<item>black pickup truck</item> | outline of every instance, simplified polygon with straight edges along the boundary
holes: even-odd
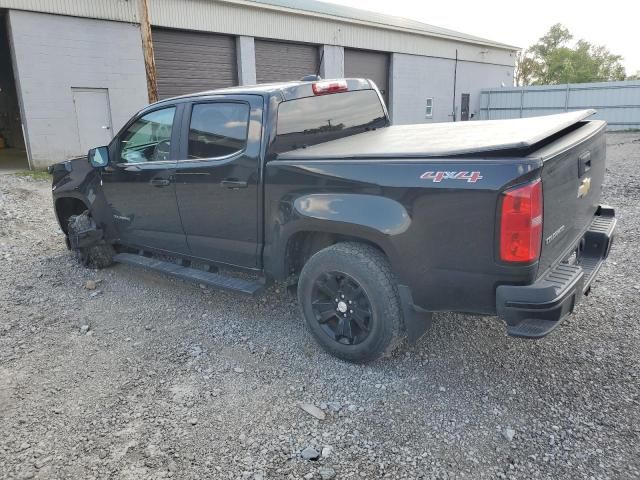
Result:
[[[418,339],[428,326],[433,311],[451,311],[500,316],[511,336],[538,338],[549,334],[588,291],[611,246],[616,221],[613,208],[598,204],[605,171],[605,122],[587,119],[594,111],[580,111],[529,119],[393,126],[376,85],[362,78],[295,82],[223,89],[165,100],[144,108],[127,123],[108,146],[92,149],[88,156],[52,165],[54,209],[70,248],[82,262],[97,269],[115,261],[140,266],[228,290],[257,295],[270,280],[287,281],[296,291],[308,328],[325,350],[348,361],[365,362],[389,353],[403,338]]]

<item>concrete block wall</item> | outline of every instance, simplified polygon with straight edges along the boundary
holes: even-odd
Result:
[[[458,120],[460,117],[460,93],[471,93],[470,106],[470,113],[474,113],[474,119],[480,120],[480,108],[481,90],[485,88],[502,86],[509,87],[513,85],[514,68],[508,66],[468,62],[459,62],[458,66],[457,85],[456,93],[457,97],[457,108]]]
[[[322,78],[330,79],[333,78],[340,78],[344,77],[344,47],[332,45],[323,45],[321,48],[321,56],[322,60],[321,69],[321,73]]]
[[[255,48],[255,41],[253,37],[243,36],[236,37],[236,53],[238,73],[238,81],[239,85],[252,85],[256,84],[256,71]]]
[[[9,12],[9,31],[16,71],[18,96],[21,102],[23,119],[28,137],[32,163],[37,169],[73,156],[85,154],[81,149],[71,88],[108,88],[112,125],[114,134],[138,110],[147,104],[148,98],[139,26],[124,23],[54,15],[14,10]]]
[[[452,108],[453,64],[450,60],[412,55],[400,54],[392,54],[391,67],[391,84],[390,101],[394,124],[404,124],[451,121]],[[433,98],[433,115],[431,119],[425,118],[426,98]]]
[[[393,124],[444,122],[452,121],[453,105],[453,91],[455,60],[394,53],[391,60],[390,91],[390,100]],[[512,84],[513,68],[508,66],[459,61],[457,70],[456,89],[456,116],[460,120],[460,99],[462,93],[470,93],[470,112],[475,114],[474,118],[479,119],[479,109],[480,91],[486,85],[499,86],[503,81],[507,86]],[[425,115],[427,98],[433,98],[433,117],[427,119]]]
[[[108,89],[113,134],[138,110],[147,104],[147,89],[139,26],[127,23],[12,10],[9,14],[9,35],[17,80],[16,85],[33,165],[39,168],[73,156],[85,154],[81,147],[71,88]],[[454,60],[409,54],[392,53],[390,62],[389,89],[389,105],[393,122],[397,124],[444,122],[452,120]],[[460,119],[460,93],[471,93],[471,112],[479,119],[480,89],[512,84],[513,67],[461,60],[458,64],[456,99],[456,112]],[[238,77],[240,85],[254,84],[256,80],[255,45],[253,36],[238,36],[236,41]],[[325,78],[343,78],[345,70],[344,47],[336,45],[320,45],[323,58],[320,74]],[[433,117],[425,118],[426,98],[433,98]]]

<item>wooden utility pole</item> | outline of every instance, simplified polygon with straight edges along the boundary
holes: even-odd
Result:
[[[149,8],[149,0],[139,0],[139,12],[142,43],[145,66],[149,103],[153,103],[158,101],[157,82],[157,77],[150,21]]]

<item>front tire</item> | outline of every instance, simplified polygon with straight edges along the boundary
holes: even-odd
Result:
[[[384,254],[372,246],[350,242],[335,244],[316,253],[305,264],[300,275],[298,287],[298,299],[308,327],[317,342],[328,352],[337,357],[350,362],[359,363],[369,362],[390,354],[402,340],[402,312],[396,281]]]
[[[90,268],[102,269],[110,266],[113,262],[114,250],[112,246],[101,240],[99,243],[86,247],[77,248],[72,250],[76,258],[81,264]],[[88,211],[81,213],[83,214],[71,216],[68,221],[68,237],[97,228]]]

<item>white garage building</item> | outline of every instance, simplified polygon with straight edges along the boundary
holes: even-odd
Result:
[[[322,77],[365,77],[373,79],[384,94],[394,123],[440,122],[478,118],[480,89],[512,84],[516,47],[405,19],[309,0],[148,0],[159,98],[235,85],[299,79],[304,75],[319,72]],[[147,81],[141,36],[139,0],[0,0],[0,133],[7,148],[0,149],[0,164],[4,152],[25,150],[33,167],[39,168],[68,157],[83,154],[91,146],[105,144],[133,113],[148,103]]]

